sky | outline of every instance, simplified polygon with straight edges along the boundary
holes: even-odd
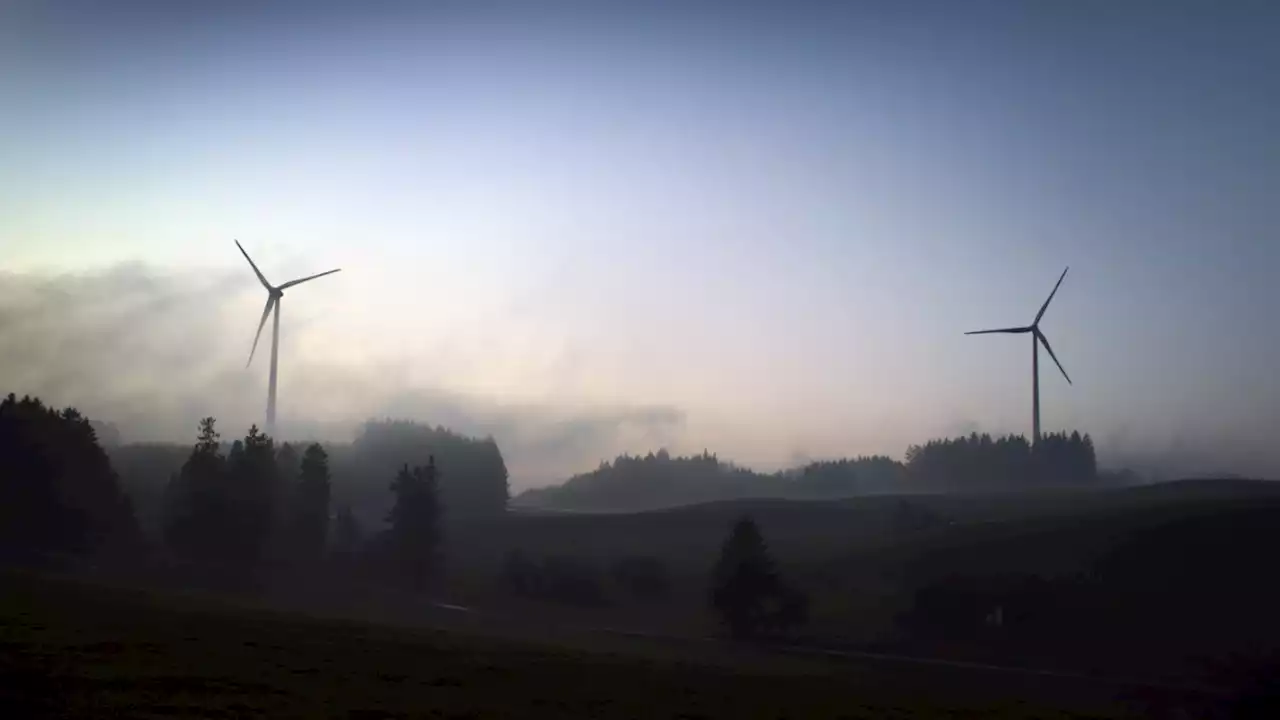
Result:
[[[362,2],[90,2],[14,0],[0,5],[0,380],[119,425],[126,440],[192,440],[199,416],[218,415],[225,434],[263,419],[268,353],[244,366],[265,295],[232,242],[238,239],[274,283],[340,266],[342,273],[288,290],[281,307],[280,434],[286,437],[345,437],[366,417],[409,417],[499,439],[516,489],[556,481],[621,452],[709,450],[762,470],[861,452],[901,456],[909,444],[959,432],[1030,433],[1031,377],[1028,336],[963,336],[966,330],[1028,324],[1065,266],[1071,269],[1041,324],[1074,384],[1069,385],[1042,354],[1043,427],[1091,432],[1104,463],[1279,476],[1280,324],[1275,320],[1280,186],[1280,7],[1266,2]]]

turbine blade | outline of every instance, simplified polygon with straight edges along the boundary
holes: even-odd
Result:
[[[1041,319],[1069,269],[1069,265],[1061,275],[1050,295],[1040,309],[1033,322],[1033,326],[1038,324]]]
[[[1062,365],[1059,361],[1049,343],[1046,336],[1037,328],[1035,331],[1035,336],[1044,346],[1070,385],[1073,384],[1071,380]]]
[[[266,304],[257,329],[246,368],[250,365],[260,338],[261,333],[267,319],[276,303],[276,298],[273,294],[268,299]]]
[[[274,289],[265,278],[254,263],[248,254],[236,239],[235,243],[251,266],[254,272],[264,287],[270,290]]]
[[[314,279],[335,273],[340,272],[340,269],[335,269],[329,271],[306,277],[290,281],[283,284],[279,287],[280,291]]]
[[[1030,327],[1011,327],[1013,328],[994,329],[966,332],[965,335],[989,334],[994,333],[1005,333],[1014,334],[1031,332],[1034,328]]]

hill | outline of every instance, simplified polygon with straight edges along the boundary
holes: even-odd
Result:
[[[572,611],[600,623],[685,632],[711,632],[715,627],[705,610],[706,575],[733,520],[750,514],[788,576],[812,598],[811,616],[802,641],[824,647],[847,647],[1125,675],[1201,677],[1206,657],[1223,657],[1227,646],[1242,651],[1264,638],[1280,647],[1280,627],[1254,598],[1280,604],[1280,587],[1257,564],[1257,549],[1280,544],[1280,484],[1265,481],[1197,480],[1129,488],[1053,489],[1029,492],[876,496],[827,501],[740,499],[636,513],[518,512],[454,532],[450,565],[473,576],[456,589],[468,604],[509,606],[511,599],[501,580],[503,554],[514,549],[532,558],[572,558],[585,573],[596,573],[607,604],[596,609]],[[638,603],[610,584],[608,571],[620,558],[648,557],[667,571],[672,585],[666,597]],[[1002,637],[982,631],[986,616],[1001,603],[1012,609]],[[1133,616],[1144,604],[1166,608],[1161,621],[1138,633]],[[1184,630],[1189,623],[1211,627],[1224,644]],[[947,618],[938,629],[919,624],[920,613]],[[1054,634],[1053,625],[1072,629],[1073,638]],[[1216,625],[1200,617],[1229,619]],[[553,612],[543,605],[530,613]]]
[[[685,457],[672,457],[664,450],[642,456],[622,455],[590,472],[573,476],[561,485],[527,490],[512,499],[512,507],[569,510],[633,512],[715,501],[745,498],[775,498],[805,500],[842,498],[881,492],[901,491],[904,466],[889,458],[879,456],[816,462],[795,469],[773,473],[761,473],[726,462],[709,453]]]
[[[1046,434],[1034,445],[1022,436],[993,437],[987,434],[930,441],[907,448],[905,464],[884,456],[814,462],[788,471],[766,474],[742,468],[707,453],[685,457],[672,457],[664,450],[642,456],[623,455],[589,472],[573,476],[561,485],[524,491],[511,502],[513,506],[567,510],[638,511],[718,500],[747,498],[830,499],[879,494],[934,493],[983,493],[1061,488],[1089,488],[1117,481],[1126,475],[1098,472],[1091,436],[1074,432]]]

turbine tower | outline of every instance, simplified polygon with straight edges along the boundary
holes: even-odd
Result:
[[[1064,368],[1055,355],[1047,338],[1039,327],[1039,323],[1067,273],[1068,267],[1063,272],[1050,294],[1029,326],[966,332],[967,335],[998,333],[1019,334],[1028,333],[1032,335],[1033,353],[1032,357],[1033,383],[1033,444],[1039,442],[1041,434],[1038,368],[1038,349],[1041,342],[1070,385],[1071,381]]]
[[[268,293],[268,298],[255,336],[246,368],[251,364],[263,328],[268,316],[274,311],[265,430],[266,434],[274,436],[275,431],[277,384],[278,350],[280,319],[280,306],[284,290],[311,280],[338,272],[340,268],[297,279],[275,286],[269,283],[237,240],[236,245],[249,263],[253,271]]]

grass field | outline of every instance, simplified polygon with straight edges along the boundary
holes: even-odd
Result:
[[[1240,505],[1262,510],[1276,505],[1271,485],[1185,484],[1096,493],[1047,493],[979,498],[937,496],[911,498],[948,518],[948,524],[923,533],[894,533],[889,522],[899,498],[869,498],[827,503],[743,501],[624,516],[520,517],[449,538],[456,550],[447,601],[471,606],[475,612],[444,612],[358,592],[339,598],[299,586],[273,599],[275,611],[244,601],[99,586],[71,579],[0,571],[0,717],[455,717],[788,718],[1217,717],[1224,698],[1082,678],[868,658],[793,656],[704,639],[711,626],[704,607],[705,575],[728,524],[744,511],[757,516],[787,571],[814,595],[815,615],[810,631],[830,640],[875,636],[907,596],[894,589],[903,579],[965,568],[1046,571],[1074,566],[1121,538],[1184,516],[1220,513]],[[627,602],[596,609],[536,605],[514,599],[494,581],[502,552],[513,546],[539,553],[587,553],[601,560],[635,551],[653,554],[671,566],[673,597],[655,606]],[[286,605],[312,614],[281,612]]]
[[[307,617],[133,590],[97,587],[72,581],[6,573],[0,613],[0,713],[5,717],[380,717],[864,718],[1116,717],[1149,710],[1161,699],[1095,683],[961,670],[779,657],[722,645],[665,645],[658,641],[582,634],[536,643],[424,628],[414,629]]]

